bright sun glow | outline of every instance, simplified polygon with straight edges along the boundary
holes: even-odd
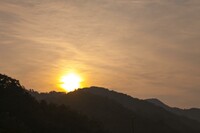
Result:
[[[82,86],[80,84],[82,80],[80,76],[74,73],[70,73],[66,75],[61,78],[61,88],[65,89],[67,92],[74,91],[74,90],[79,88]]]

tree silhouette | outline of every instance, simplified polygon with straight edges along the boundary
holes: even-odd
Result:
[[[20,85],[19,81],[11,78],[5,75],[0,74],[0,108],[1,106],[0,113],[0,133],[55,133],[59,133],[63,132],[68,133],[105,133],[105,132],[100,124],[87,118],[87,117],[76,112],[71,110],[70,108],[63,105],[57,105],[52,103],[48,103],[44,100],[39,102],[32,97],[24,87]]]

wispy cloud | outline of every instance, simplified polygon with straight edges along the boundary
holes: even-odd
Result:
[[[88,78],[88,85],[96,85],[108,87],[128,93],[134,96],[138,96],[143,98],[155,96],[164,100],[173,105],[186,106],[200,106],[200,99],[194,92],[199,92],[200,82],[200,72],[199,68],[200,64],[200,47],[199,43],[200,29],[200,19],[199,15],[200,9],[200,0],[91,0],[33,0],[0,0],[0,60],[1,72],[6,73],[21,80],[26,86],[37,89],[41,91],[47,91],[56,87],[56,79],[61,74],[69,69],[75,69]],[[175,102],[175,98],[184,99],[186,96],[191,101],[186,103]]]

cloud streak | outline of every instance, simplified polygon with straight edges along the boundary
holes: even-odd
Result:
[[[158,97],[173,106],[189,107],[193,106],[200,107],[200,100],[196,94],[199,93],[200,83],[200,72],[199,68],[200,64],[200,47],[199,43],[200,29],[200,19],[199,14],[200,8],[200,2],[197,0],[102,0],[37,0],[33,1],[23,0],[0,0],[0,71],[10,75],[19,79],[28,87],[37,89],[40,91],[48,91],[57,87],[56,84],[58,77],[70,69],[75,69],[87,78],[87,85],[95,85],[107,87],[130,94],[130,95],[143,98],[154,97]],[[186,102],[179,102],[186,98]]]

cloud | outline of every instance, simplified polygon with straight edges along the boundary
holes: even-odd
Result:
[[[55,82],[60,75],[70,69],[75,69],[88,78],[88,85],[96,85],[108,87],[136,96],[143,98],[156,96],[168,100],[171,105],[185,106],[189,107],[189,103],[174,102],[169,99],[176,96],[182,99],[186,97],[187,91],[192,92],[188,98],[195,99],[190,102],[191,106],[199,106],[200,100],[194,93],[200,86],[199,82],[200,69],[199,71],[200,62],[198,58],[200,54],[199,38],[200,34],[200,23],[199,10],[200,2],[197,0],[96,0],[37,0],[33,1],[29,0],[0,0],[0,53],[1,71],[19,79],[27,86],[43,91],[47,91],[56,88]],[[44,77],[42,80],[37,77]],[[31,82],[26,79],[32,79]]]

